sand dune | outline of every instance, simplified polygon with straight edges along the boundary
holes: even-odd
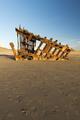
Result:
[[[8,54],[8,55],[12,54],[12,50],[10,49],[5,48],[1,47],[0,48],[0,54]]]
[[[0,56],[0,120],[80,120],[80,53],[78,52],[74,52],[69,55],[70,60],[68,61],[20,61],[16,61],[12,59],[8,56],[2,55],[4,56]],[[10,53],[9,50],[0,48],[2,50],[0,53],[2,53],[6,54]]]

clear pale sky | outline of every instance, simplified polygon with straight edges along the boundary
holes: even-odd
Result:
[[[58,40],[64,44],[68,44],[72,47],[76,49],[80,49],[80,0],[0,0],[0,46],[9,48],[9,42],[12,41],[16,43],[16,38],[15,27],[17,27],[20,25],[23,27],[36,34],[39,34],[44,37],[45,36],[49,37],[47,38],[51,38],[51,37]]]

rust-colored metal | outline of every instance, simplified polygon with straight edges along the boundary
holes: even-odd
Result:
[[[35,60],[53,60],[66,59],[66,58],[70,52],[71,50],[68,45],[62,45],[61,43],[57,43],[57,39],[56,41],[54,41],[51,39],[49,39],[45,37],[43,38],[39,35],[35,35],[27,30],[26,31],[23,27],[23,30],[20,26],[18,30],[18,28],[15,29],[17,33],[17,50],[15,50],[14,45],[13,43],[10,43],[11,49],[12,47],[13,53],[14,55],[16,60],[22,59]],[[38,44],[39,42],[39,46]]]

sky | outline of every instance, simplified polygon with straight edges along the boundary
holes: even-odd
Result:
[[[15,44],[16,45],[17,38],[15,30],[15,27],[19,27],[19,25],[27,29],[35,34],[39,34],[43,37],[53,38],[55,41],[56,39],[63,44],[67,44],[71,47],[75,49],[80,50],[80,0],[0,0],[0,47],[5,47],[9,48],[9,42],[13,41]]]

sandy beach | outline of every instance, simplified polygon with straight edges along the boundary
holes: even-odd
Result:
[[[80,120],[80,52],[72,52],[69,56],[69,60],[63,61],[65,60],[55,61],[25,61],[27,60],[21,61],[15,61],[12,56],[9,56],[13,53],[11,51],[3,50],[0,53],[0,120]]]

